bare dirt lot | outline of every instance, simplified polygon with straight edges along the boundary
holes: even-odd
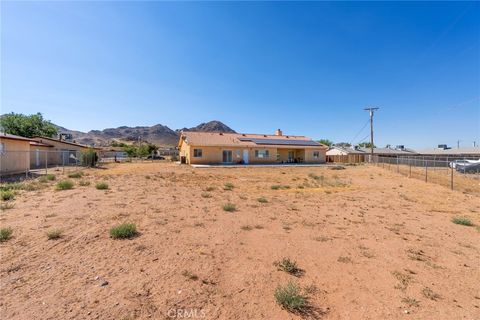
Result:
[[[82,178],[69,178],[75,184],[72,190],[55,190],[56,183],[64,178],[59,172],[55,181],[38,182],[32,191],[16,191],[15,199],[2,203],[1,226],[12,230],[11,238],[0,243],[1,261],[0,269],[1,283],[0,313],[2,319],[343,319],[480,319],[480,197],[403,176],[377,167],[359,166],[338,170],[326,168],[194,168],[172,164],[133,163],[111,165],[104,169],[88,169]],[[307,299],[307,305],[296,312],[289,312],[278,304],[274,295],[277,287],[292,282]],[[136,224],[139,234],[131,239],[111,239],[109,232],[112,227],[125,222]],[[278,264],[284,257],[297,262],[297,270],[291,274],[280,269]],[[468,218],[475,226],[456,224],[451,220],[457,217]],[[100,180],[108,183],[108,190],[98,190],[95,186]]]

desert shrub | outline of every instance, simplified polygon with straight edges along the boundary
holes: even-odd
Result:
[[[200,195],[204,198],[210,198],[213,196],[211,194],[207,192],[204,192]]]
[[[53,174],[48,174],[43,176],[42,175],[39,179],[39,182],[44,183],[49,182],[47,181],[52,181],[56,180],[56,176]]]
[[[286,272],[293,275],[298,275],[301,273],[301,269],[299,268],[298,267],[295,261],[291,260],[288,258],[283,258],[283,259],[275,263],[275,264],[279,270]]]
[[[87,150],[82,152],[81,155],[81,162],[83,166],[92,167],[96,166],[96,164],[98,160],[98,154],[91,148],[90,148]]]
[[[234,185],[231,183],[225,183],[224,186],[224,190],[230,191],[234,189]]]
[[[78,172],[73,172],[68,174],[68,178],[79,178],[83,177],[83,172],[77,171]]]
[[[47,231],[47,238],[50,240],[55,240],[61,238],[63,231],[59,229],[54,229]]]
[[[0,187],[0,191],[18,190],[23,190],[24,188],[24,183],[20,183],[16,182],[17,183],[10,183],[2,184]]]
[[[277,303],[285,309],[291,312],[300,312],[304,311],[307,306],[307,298],[303,295],[301,293],[300,287],[290,281],[287,285],[283,286],[278,286],[275,291],[274,296]]]
[[[85,180],[80,180],[79,183],[80,186],[89,186],[90,184],[90,182]]]
[[[422,294],[427,298],[435,301],[441,298],[441,296],[433,291],[433,290],[427,287],[426,287],[422,290]]]
[[[2,202],[4,203],[0,203],[0,210],[4,210],[11,209],[14,207],[14,203],[8,202]]]
[[[452,219],[452,222],[456,224],[467,226],[473,226],[474,224],[468,218],[460,217],[456,217]]]
[[[257,199],[258,202],[263,203],[268,203],[268,201],[265,197],[261,197]]]
[[[105,182],[97,182],[95,186],[97,188],[95,189],[101,190],[105,190],[109,188],[108,184]]]
[[[23,190],[30,191],[34,191],[39,190],[43,188],[45,186],[38,182],[30,182],[32,183],[27,183],[23,184]]]
[[[72,181],[68,180],[62,180],[57,183],[56,188],[58,190],[64,190],[73,189],[74,185],[74,183]]]
[[[13,232],[14,231],[10,228],[1,228],[0,231],[0,242],[4,242],[10,239]]]
[[[0,198],[3,200],[1,201],[6,201],[13,200],[15,197],[14,192],[10,190],[5,190],[7,191],[1,191],[0,194]]]
[[[135,237],[138,233],[136,229],[136,225],[134,224],[128,223],[124,223],[111,228],[110,231],[110,236],[115,239],[126,239]]]
[[[273,190],[286,189],[290,189],[290,186],[286,185],[272,185],[271,188]]]
[[[224,204],[223,209],[223,210],[228,212],[232,212],[236,211],[236,205],[231,203],[226,203],[228,204]]]

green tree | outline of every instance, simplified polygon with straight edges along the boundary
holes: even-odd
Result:
[[[342,147],[351,147],[351,144],[346,142],[338,142],[340,143],[335,143],[335,146]]]
[[[0,118],[0,130],[10,134],[17,135],[30,138],[35,136],[39,136],[52,137],[56,135],[58,131],[56,127],[49,121],[44,119],[42,114],[40,113],[30,115],[18,114],[13,112],[8,114],[2,115]]]
[[[126,152],[129,157],[133,157],[137,156],[137,148],[135,146],[131,145],[127,145],[123,147],[124,151]]]
[[[141,144],[137,146],[137,156],[142,157],[146,157],[152,153],[153,151],[157,150],[157,148],[154,144],[148,143],[141,143]]]
[[[331,147],[329,146],[333,145],[333,141],[332,141],[328,139],[322,139],[317,141],[322,144]]]
[[[371,148],[371,143],[369,142],[361,142],[363,143],[359,143],[358,146],[361,147],[367,148]],[[375,144],[373,147],[376,148]]]

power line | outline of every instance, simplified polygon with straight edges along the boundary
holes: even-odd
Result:
[[[370,120],[367,120],[363,127],[360,129],[354,137],[354,138],[351,139],[350,144],[351,146],[353,142],[365,128],[368,124]]]

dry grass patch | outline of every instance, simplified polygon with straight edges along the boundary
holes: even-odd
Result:
[[[433,290],[428,287],[424,287],[426,288],[422,289],[422,294],[427,298],[431,300],[437,301],[438,300],[442,297],[441,296],[433,291]]]
[[[83,177],[84,173],[83,175],[83,172],[73,172],[71,173],[70,173],[66,176],[69,178],[79,178]]]
[[[134,237],[138,235],[138,232],[135,224],[128,223],[124,223],[111,228],[110,231],[110,236],[114,239],[129,239]]]
[[[232,191],[234,189],[234,185],[231,183],[226,183],[225,182],[224,187],[223,189],[227,191]]]
[[[74,183],[70,180],[62,180],[57,183],[56,188],[58,190],[66,190],[73,189],[74,185]]]
[[[211,194],[207,192],[203,192],[202,194],[201,192],[201,197],[204,198],[211,198],[212,196]]]
[[[197,275],[187,270],[184,270],[182,273],[182,275],[186,277],[188,279],[194,281],[198,280],[200,278]]]
[[[5,190],[7,191],[1,191],[0,193],[0,197],[2,201],[9,201],[14,199],[15,197],[15,196],[14,192],[10,190]]]
[[[54,229],[47,231],[47,236],[48,240],[55,240],[61,238],[63,231],[59,229]]]
[[[274,263],[278,270],[283,271],[292,275],[296,276],[300,276],[304,273],[303,270],[298,267],[296,261],[290,259],[286,257],[285,257],[281,259],[281,260]]]
[[[257,199],[258,202],[263,203],[268,203],[268,201],[265,197],[261,197]]]
[[[0,242],[4,242],[9,240],[11,238],[13,231],[11,228],[7,227],[8,228],[1,228],[0,231]]]
[[[454,217],[452,220],[453,223],[456,224],[466,226],[474,226],[473,221],[472,223],[470,219],[463,217]]]
[[[79,183],[80,186],[89,186],[90,184],[90,182],[85,180],[80,180]]]
[[[101,190],[105,190],[109,189],[109,187],[108,183],[104,182],[97,182],[95,186],[97,188],[95,189]]]
[[[229,212],[233,212],[237,210],[236,205],[231,203],[227,203],[223,205],[223,210]]]
[[[299,286],[291,282],[290,281],[287,285],[283,286],[278,286],[275,291],[274,296],[276,301],[280,306],[288,311],[295,313],[301,313],[305,311],[307,307],[307,297],[301,294],[301,290]]]

